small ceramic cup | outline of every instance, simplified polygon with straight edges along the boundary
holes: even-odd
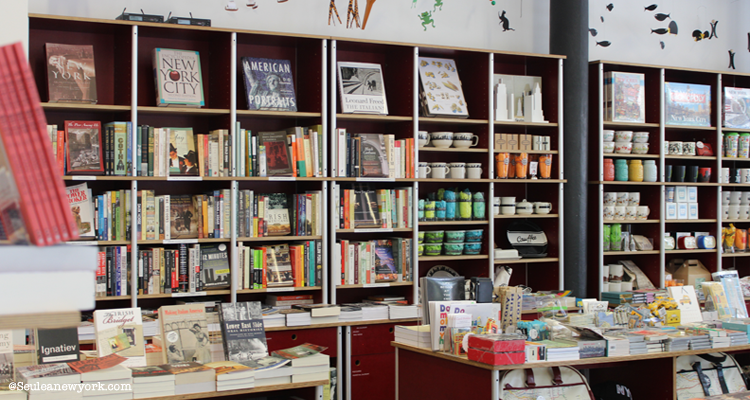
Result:
[[[669,143],[669,147],[668,154],[671,155],[683,155],[683,142],[681,141],[670,141]]]
[[[439,131],[441,132],[430,132],[430,141],[434,147],[439,148],[448,148],[452,145],[453,141],[453,132]]]
[[[632,142],[633,138],[633,131],[615,131],[615,140],[618,142]]]
[[[632,142],[615,142],[615,152],[619,154],[629,154],[632,152],[633,144]]]
[[[446,174],[450,174],[450,169],[445,162],[435,162],[429,164],[431,171],[430,178],[437,179],[446,179]]]
[[[430,134],[426,131],[418,131],[418,143],[419,147],[422,147],[427,146],[430,142]]]
[[[648,143],[649,137],[649,132],[647,131],[640,131],[638,132],[634,132],[633,135],[633,142],[636,143]]]
[[[619,221],[623,221],[626,219],[627,207],[625,206],[618,206],[614,207],[614,220]]]
[[[534,205],[534,210],[535,214],[549,214],[551,211],[551,203],[547,202],[535,202]]]
[[[615,149],[615,142],[609,141],[607,142],[603,142],[603,153],[608,153],[606,154],[613,153]]]
[[[688,156],[694,156],[696,153],[696,142],[683,142],[683,150],[682,154]]]
[[[650,210],[648,206],[638,206],[637,208],[636,215],[636,219],[639,220],[647,220],[650,213]]]
[[[615,137],[615,131],[613,130],[603,130],[603,142],[613,142]]]
[[[603,209],[603,219],[606,221],[610,221],[614,220],[614,206],[604,206]]]
[[[629,202],[629,192],[617,192],[616,205],[617,206],[627,206]]]
[[[482,163],[467,163],[466,166],[467,179],[480,179],[483,171],[481,167],[482,167]]]
[[[640,204],[640,192],[629,192],[628,197],[628,205],[631,206],[639,206]]]
[[[629,221],[633,221],[637,219],[637,212],[638,206],[628,206],[627,205],[626,210],[625,220]]]
[[[470,132],[457,132],[453,134],[453,147],[458,148],[463,148],[474,147],[478,145],[479,140],[478,136]]]
[[[420,178],[427,178],[431,173],[431,169],[430,165],[426,162],[420,162],[418,167],[419,177]]]
[[[632,152],[632,153],[637,154],[647,154],[649,150],[649,143],[633,143]]]
[[[465,165],[467,165],[463,162],[453,162],[449,164],[450,170],[450,178],[453,179],[462,179],[466,178],[466,170]]]

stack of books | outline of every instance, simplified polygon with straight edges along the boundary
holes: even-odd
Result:
[[[630,343],[628,339],[620,335],[613,335],[611,336],[604,336],[607,340],[607,357],[627,356],[630,355]]]
[[[397,325],[394,332],[394,340],[397,342],[420,348],[431,349],[430,329],[430,325],[405,326]]]
[[[601,301],[608,301],[611,307],[615,307],[621,304],[630,303],[637,303],[635,295],[633,292],[603,292],[601,296]],[[645,294],[640,294],[637,298],[641,303],[645,302],[646,296]]]
[[[363,313],[361,308],[356,306],[348,305],[350,306],[340,306],[339,322],[346,322],[361,321],[363,318]]]
[[[665,351],[669,352],[672,351],[683,351],[689,349],[689,344],[692,338],[691,336],[680,335],[674,334],[676,335],[669,335],[665,345]]]
[[[648,354],[647,345],[646,347],[645,337],[641,335],[627,335],[629,342],[629,351],[630,355]]]
[[[94,400],[100,399],[113,400],[124,400],[133,398],[132,383],[132,372],[130,368],[126,367],[121,363],[113,367],[98,370],[90,372],[82,372],[80,376],[82,384],[91,384],[92,390],[84,390],[83,393],[84,398]],[[106,390],[102,390],[96,383],[101,383]]]
[[[280,312],[286,316],[286,326],[306,326],[311,325],[312,321],[310,312],[294,309],[287,310],[283,310]]]
[[[281,327],[286,325],[286,316],[280,312],[279,308],[264,306],[262,313],[263,323],[265,328],[272,327]]]
[[[175,375],[175,395],[216,391],[215,376],[215,370],[196,362],[186,362],[184,363],[166,364],[160,367]]]
[[[359,307],[362,311],[362,320],[367,321],[389,319],[389,307],[386,305],[377,304],[373,303],[366,303],[345,303],[344,306],[352,306]]]
[[[330,376],[329,367],[330,369],[330,358],[327,354],[319,353],[318,354],[292,359],[290,364],[293,370],[292,383],[298,383],[322,380],[327,380]]]
[[[43,364],[17,368],[16,373],[16,380],[25,384],[33,385],[38,383],[41,387],[59,384],[61,388],[64,384],[81,384],[81,375],[72,369],[65,363],[57,363],[55,364]],[[33,400],[60,399],[64,398],[69,399],[83,399],[83,394],[73,391],[59,391],[31,390],[28,396],[29,400]]]
[[[255,372],[251,368],[236,362],[230,361],[218,361],[206,364],[206,366],[213,368],[216,374],[216,391],[238,390],[243,389],[249,389],[254,387]]]
[[[421,309],[418,305],[414,304],[410,305],[400,304],[390,304],[388,306],[390,319],[402,319],[419,318]]]
[[[710,339],[708,334],[702,334],[700,335],[696,335],[691,338],[689,346],[689,350],[697,350],[708,349],[712,348]]]
[[[727,336],[719,335],[717,336],[710,336],[711,343],[711,347],[714,348],[719,348],[730,347],[731,345],[731,338]]]
[[[579,347],[575,343],[552,340],[544,340],[537,342],[545,345],[546,349],[546,361],[561,361],[576,360],[580,359]]]
[[[320,304],[307,304],[303,305],[295,305],[291,308],[308,312],[310,313],[310,325],[323,324],[330,324],[339,322],[340,307],[336,305]]]
[[[735,346],[744,345],[748,344],[748,336],[747,332],[737,331],[731,330],[727,330],[727,334],[731,341],[731,346]]]
[[[168,396],[173,396],[175,392],[175,376],[169,372],[158,366],[150,366],[146,367],[132,367],[133,391],[133,399]]]
[[[278,295],[268,294],[266,298],[265,304],[272,306],[277,309],[289,309],[292,305],[303,304],[313,304],[314,302],[313,296],[311,294],[301,295],[297,294],[293,295]]]
[[[267,356],[256,360],[240,362],[244,365],[252,368],[255,374],[255,387],[274,385],[289,384],[294,370],[288,365],[290,360],[274,356]]]

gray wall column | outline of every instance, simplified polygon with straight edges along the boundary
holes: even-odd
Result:
[[[564,186],[564,233],[565,237],[564,280],[565,289],[572,290],[575,297],[585,297],[587,292],[587,211],[588,189],[587,185],[589,100],[588,91],[588,64],[589,60],[588,49],[589,0],[550,0],[550,54],[565,55],[563,78],[564,123],[563,130],[565,156],[564,161],[565,177],[568,181]]]

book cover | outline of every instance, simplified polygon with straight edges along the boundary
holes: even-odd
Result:
[[[290,256],[289,252],[289,248],[287,244],[282,244],[278,245],[271,245],[267,246],[268,251],[267,260],[267,269],[266,273],[267,279],[267,287],[272,287],[293,286],[294,283]]]
[[[258,132],[258,146],[264,146],[265,152],[265,163],[261,164],[261,168],[265,167],[266,175],[260,176],[292,176],[292,170],[290,150],[287,145],[287,134],[283,131],[278,131],[274,132]]]
[[[37,329],[35,333],[35,341],[37,356],[37,364],[48,364],[75,361],[79,360],[80,356],[79,351],[79,345],[77,328],[71,328],[49,329]]]
[[[160,366],[152,365],[153,366],[137,367],[131,367],[132,375],[133,379],[140,378],[146,378],[155,377],[168,376],[172,375],[171,373]],[[135,384],[139,382],[134,381]]]
[[[284,60],[248,57],[242,57],[242,67],[248,105],[248,110],[281,111],[297,112],[297,108],[291,64],[289,60]]]
[[[291,232],[290,218],[287,200],[287,195],[284,193],[271,193],[266,195],[268,202],[266,203],[267,209],[265,215],[265,219],[268,230],[268,236],[280,236],[289,235]]]
[[[680,323],[684,325],[688,323],[703,321],[700,305],[698,301],[694,287],[691,285],[682,286],[668,287],[667,289],[670,295],[676,302],[680,311]]]
[[[243,361],[240,363],[251,368],[257,372],[267,370],[271,370],[279,368],[290,363],[290,359],[274,356],[268,356],[253,360]]]
[[[665,103],[666,125],[673,125],[698,126],[711,126],[711,86],[707,85],[679,83],[673,82],[665,82]]]
[[[207,325],[205,307],[203,303],[168,306],[159,307],[159,319],[164,347],[162,359],[166,363],[198,362],[203,363],[211,362],[210,340]]]
[[[361,164],[361,177],[389,177],[389,169],[388,158],[385,149],[385,144],[383,134],[360,134],[361,140],[360,156]]]
[[[355,192],[356,198],[354,206],[354,228],[381,228],[381,221],[378,206],[377,197],[374,190],[357,190]]]
[[[65,145],[67,156],[67,170],[68,174],[100,174],[104,172],[102,137],[101,130],[101,123],[98,121],[65,121]]]
[[[419,78],[421,85],[421,91],[420,95],[424,116],[438,116],[468,117],[468,108],[463,93],[455,61],[451,59],[446,59],[419,57]]]
[[[121,364],[127,360],[123,357],[116,354],[110,354],[102,357],[92,358],[88,358],[84,360],[69,362],[68,365],[74,370],[82,374],[89,372],[104,370],[114,367]],[[123,370],[129,375],[131,374],[128,368]]]
[[[81,376],[69,367],[67,363],[62,362],[60,363],[44,364],[24,366],[25,367],[18,367],[16,371],[16,377],[26,383],[30,383],[30,381],[39,379],[63,376],[76,375]]]
[[[14,351],[12,330],[0,330],[0,387],[7,384],[13,380],[14,362]]]
[[[200,57],[199,51],[155,48],[153,57],[154,73],[156,88],[156,105],[161,106],[201,107],[205,105],[203,90]]]
[[[171,239],[175,239],[198,238],[198,227],[199,223],[198,216],[193,199],[191,195],[172,195],[170,198],[170,229]]]
[[[195,147],[195,141],[193,133],[193,128],[169,128],[169,148],[168,171],[170,176],[198,176],[198,159]]]
[[[746,88],[728,87],[724,87],[724,107],[723,126],[728,128],[743,129],[750,129],[750,89]]]
[[[317,345],[309,343],[304,343],[304,344],[290,348],[275,351],[271,354],[274,356],[286,359],[291,360],[302,358],[315,355],[325,351],[327,347]]]
[[[616,122],[637,122],[641,123],[645,122],[645,95],[644,74],[612,71],[609,84],[611,84],[610,99],[605,99],[612,102],[611,113],[608,120]]]
[[[71,211],[77,225],[80,238],[95,238],[93,215],[93,203],[90,197],[90,191],[87,186],[87,183],[65,187]]]
[[[338,62],[339,82],[339,86],[341,97],[341,109],[343,113],[369,113],[387,115],[388,111],[383,78],[380,64],[348,62]]]
[[[397,274],[398,270],[393,255],[393,245],[392,240],[387,239],[383,240],[377,240],[375,243],[375,262],[376,282],[388,282],[397,281],[398,276]]]
[[[201,245],[201,263],[203,279],[203,287],[205,290],[224,289],[228,289],[230,285],[230,270],[228,256],[228,250],[226,244],[218,244],[216,245]]]
[[[98,310],[94,311],[94,325],[97,351],[100,358],[114,353],[127,358],[124,362],[124,366],[146,366],[145,346],[143,332],[141,308],[123,308],[119,309]]]
[[[252,302],[220,303],[219,317],[221,324],[224,352],[226,360],[238,362],[261,359],[268,356],[268,347],[266,340],[260,301]]]
[[[46,55],[47,78],[49,97],[48,102],[76,102],[93,104],[97,102],[97,92],[93,45],[72,45],[52,43],[45,43]]]

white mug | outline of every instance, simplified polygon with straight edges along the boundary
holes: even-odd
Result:
[[[516,201],[516,197],[501,197],[501,205],[511,205],[515,206]]]
[[[429,144],[430,142],[430,134],[426,131],[418,131],[418,143],[419,147],[423,147]]]
[[[727,204],[722,204],[721,208],[722,214],[722,220],[725,221],[729,219],[729,205]]]
[[[547,202],[535,202],[534,205],[534,212],[537,214],[549,214],[551,211],[551,203]]]
[[[637,212],[638,206],[628,206],[627,205],[626,210],[625,220],[633,221],[636,220],[637,216]]]
[[[612,292],[620,292],[622,287],[621,284],[623,282],[609,282],[608,285],[609,291]]]
[[[614,208],[614,220],[618,221],[622,221],[626,219],[626,206],[617,206],[615,207]]]
[[[450,170],[450,177],[453,179],[462,179],[466,178],[466,172],[465,163],[461,162],[454,162],[449,164]]]
[[[750,191],[744,191],[746,192],[742,192],[742,194],[740,202],[741,205],[750,205]]]
[[[632,291],[633,289],[633,283],[632,281],[631,281],[626,282],[624,281],[620,283],[620,291]]]
[[[740,211],[740,205],[729,204],[728,209],[728,219],[731,220],[735,220],[739,219]]]
[[[457,132],[453,134],[453,147],[458,148],[464,148],[473,147],[477,146],[479,141],[479,137],[470,132]]]
[[[721,174],[722,179],[721,183],[730,183],[730,168],[723,167],[721,170],[722,172],[722,176]]]
[[[506,215],[514,215],[516,212],[516,208],[515,204],[501,204],[500,209],[501,214]]]
[[[603,205],[606,206],[616,206],[617,192],[604,192]]]
[[[731,192],[729,191],[723,191],[721,192],[722,204],[725,205],[729,205],[730,203],[730,198]]]
[[[628,201],[628,205],[631,206],[639,206],[640,204],[640,192],[629,192]]]
[[[750,183],[750,168],[744,168],[740,170],[741,183]]]
[[[445,179],[446,175],[450,173],[450,169],[445,162],[436,162],[429,164],[431,168],[431,173],[430,178],[435,179]]]
[[[452,145],[453,141],[453,132],[440,131],[442,132],[430,132],[430,141],[434,147],[439,148],[448,148]]]
[[[742,220],[746,220],[750,219],[750,205],[740,205],[739,208],[739,219]]]
[[[481,176],[483,171],[480,163],[467,163],[466,166],[467,178],[472,179],[481,179]]]
[[[623,281],[622,280],[624,275],[623,270],[623,266],[620,264],[609,264],[609,281],[611,285],[614,282],[618,283]]]
[[[419,165],[419,178],[426,178],[430,175],[431,171],[431,168],[427,162],[420,162]]]
[[[603,264],[603,270],[602,274],[603,282],[606,284],[609,280],[609,265],[605,264],[604,266]]]
[[[650,210],[648,206],[639,206],[637,207],[636,218],[638,220],[647,220],[650,213]]]
[[[617,192],[617,195],[616,206],[627,206],[629,201],[629,192]]]
[[[742,196],[742,192],[736,191],[732,191],[734,192],[730,192],[730,200],[729,204],[732,205],[739,205],[741,202]]]

